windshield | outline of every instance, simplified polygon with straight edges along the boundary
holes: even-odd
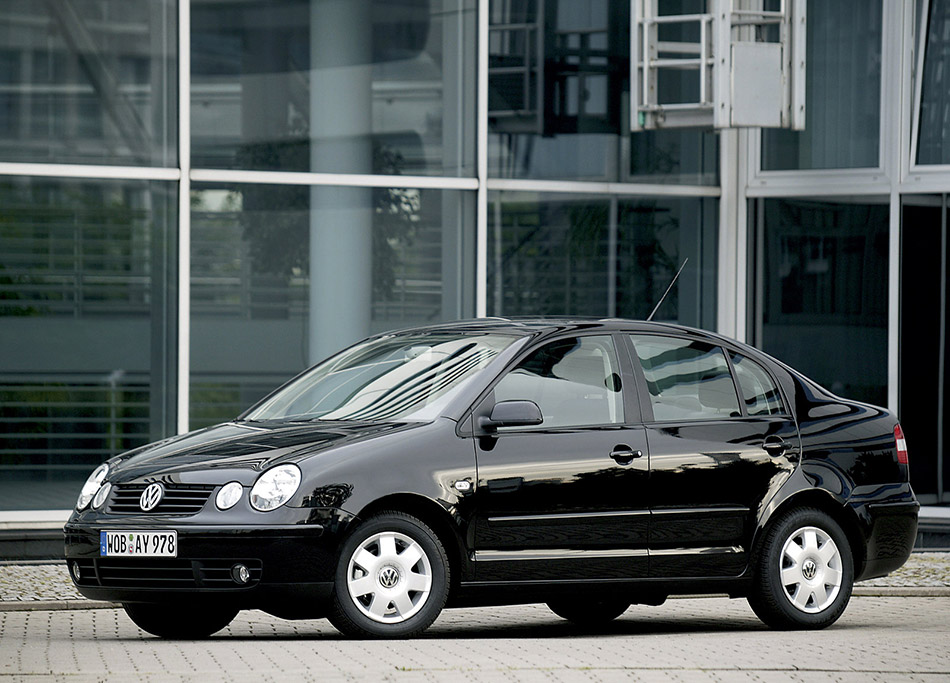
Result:
[[[366,421],[433,420],[457,392],[496,356],[516,340],[515,336],[484,334],[479,335],[439,332],[391,335],[365,342],[346,350],[322,363],[284,388],[246,415],[245,419],[254,421],[273,420],[347,420]]]

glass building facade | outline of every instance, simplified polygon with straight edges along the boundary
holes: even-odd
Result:
[[[759,346],[842,395],[898,409],[907,434],[915,488],[923,502],[950,502],[948,367],[948,208],[950,193],[950,0],[808,0],[806,130],[688,128],[630,132],[631,0],[64,0],[49,3],[9,0],[0,6],[0,510],[66,510],[94,465],[136,445],[232,418],[278,384],[348,343],[382,330],[476,316],[564,315],[646,317],[685,258],[689,264],[656,318],[721,332]],[[662,101],[677,102],[692,85],[686,78],[660,83]],[[675,0],[676,11],[704,12],[706,0]]]

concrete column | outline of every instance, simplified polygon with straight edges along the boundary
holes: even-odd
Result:
[[[311,0],[310,143],[312,171],[328,173],[372,173],[372,28],[370,0]],[[373,253],[372,246],[373,209],[371,189],[317,186],[311,189],[310,230],[310,274],[309,361],[313,363],[370,333]]]

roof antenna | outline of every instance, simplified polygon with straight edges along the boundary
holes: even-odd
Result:
[[[654,315],[662,304],[676,282],[689,259],[687,257],[682,264],[669,285],[646,320],[651,321]]]

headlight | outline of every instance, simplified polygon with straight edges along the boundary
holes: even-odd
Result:
[[[83,486],[76,505],[77,512],[83,510],[90,502],[98,491],[108,473],[109,469],[108,465],[104,463],[97,467],[85,482]]]
[[[275,467],[263,473],[257,480],[252,488],[250,495],[250,504],[259,511],[270,511],[286,503],[296,491],[300,483],[301,473],[297,466],[288,464]]]
[[[239,501],[243,491],[243,486],[238,482],[230,482],[220,489],[215,499],[216,506],[223,511],[231,508]]]
[[[100,509],[108,497],[112,487],[111,483],[105,482],[98,490],[92,502],[92,507],[95,509]]]

